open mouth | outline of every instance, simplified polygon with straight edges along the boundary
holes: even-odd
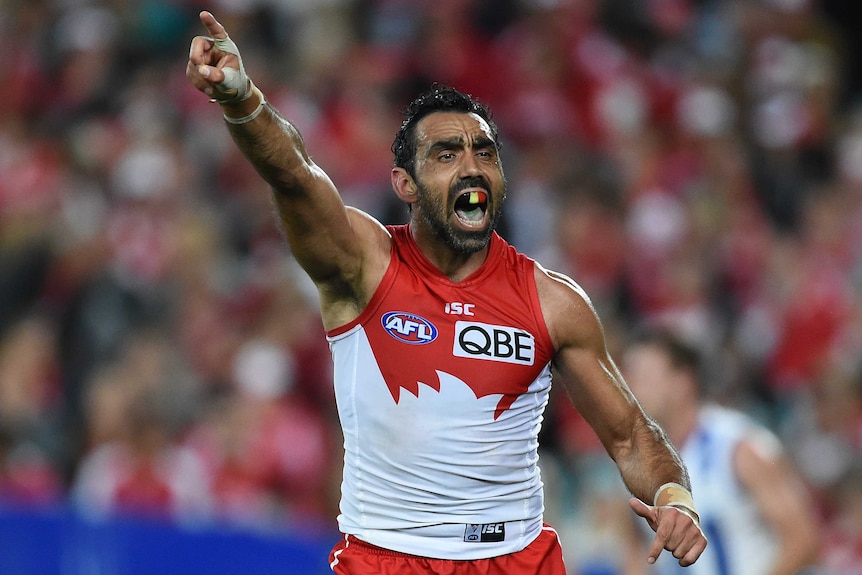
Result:
[[[488,195],[484,190],[470,189],[465,191],[455,200],[454,210],[456,215],[461,222],[469,226],[476,226],[483,223],[487,209],[488,201]]]

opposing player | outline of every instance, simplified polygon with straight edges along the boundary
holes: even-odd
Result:
[[[602,327],[586,295],[573,281],[516,252],[494,231],[506,197],[506,182],[499,157],[497,129],[484,105],[451,88],[436,87],[413,102],[392,147],[396,158],[390,181],[396,194],[412,211],[408,225],[385,227],[365,213],[345,206],[331,179],[312,160],[297,129],[270,106],[245,73],[237,48],[211,13],[203,12],[200,17],[209,34],[192,40],[186,76],[199,89],[219,103],[234,141],[271,188],[290,249],[319,290],[322,319],[333,356],[337,405],[344,435],[345,455],[339,525],[346,537],[331,552],[331,567],[338,574],[469,573],[493,575],[565,575],[557,534],[542,522],[543,494],[538,464],[538,435],[554,371],[576,406],[598,434],[633,495],[632,508],[657,532],[645,560],[652,561],[666,548],[682,566],[692,564],[706,547],[682,462],[660,428],[644,414],[606,350]]]
[[[621,364],[627,380],[649,414],[662,425],[675,445],[679,445],[683,459],[688,467],[694,492],[699,496],[701,525],[710,540],[709,548],[688,573],[699,575],[794,575],[817,562],[819,549],[817,519],[812,503],[801,479],[783,453],[777,437],[745,413],[701,400],[698,351],[671,331],[657,328],[640,334],[624,353]],[[677,573],[678,565],[661,557],[650,574],[665,575]]]

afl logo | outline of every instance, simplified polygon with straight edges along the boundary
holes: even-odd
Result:
[[[436,339],[438,335],[438,330],[432,323],[420,316],[410,313],[393,311],[383,315],[381,321],[383,327],[389,335],[402,342],[412,344],[418,344],[420,345],[430,343]]]

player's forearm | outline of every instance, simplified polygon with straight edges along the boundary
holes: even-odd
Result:
[[[645,418],[635,427],[630,444],[619,449],[612,454],[617,464],[624,482],[632,494],[646,503],[653,504],[655,495],[660,487],[669,483],[676,483],[690,491],[690,483],[687,471],[677,451],[669,441],[660,426],[650,419]]]
[[[309,188],[308,181],[313,172],[310,168],[310,159],[301,135],[296,127],[284,118],[266,102],[261,92],[255,88],[255,92],[248,100],[232,105],[222,105],[227,126],[234,141],[239,149],[265,181],[279,194],[297,194]]]

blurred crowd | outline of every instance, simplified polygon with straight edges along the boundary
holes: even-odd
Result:
[[[855,2],[820,0],[216,0],[0,0],[0,438],[0,499],[3,505],[40,507],[72,502],[90,515],[126,513],[179,522],[215,522],[271,531],[296,522],[334,529],[341,450],[330,379],[330,361],[313,290],[283,243],[265,186],[232,145],[218,109],[184,79],[188,44],[202,30],[197,13],[212,10],[241,48],[247,71],[271,102],[299,127],[316,162],[328,172],[347,201],[392,224],[408,217],[389,188],[390,145],[406,103],[434,80],[450,84],[490,104],[500,128],[510,197],[500,233],[524,252],[575,278],[593,298],[616,356],[632,328],[648,320],[674,324],[707,354],[710,396],[753,414],[778,433],[808,483],[828,537],[822,573],[862,573],[862,40],[862,10]],[[543,430],[550,517],[572,517],[573,570],[602,555],[613,574],[615,513],[607,508],[607,471],[596,439],[561,395],[550,405]]]

